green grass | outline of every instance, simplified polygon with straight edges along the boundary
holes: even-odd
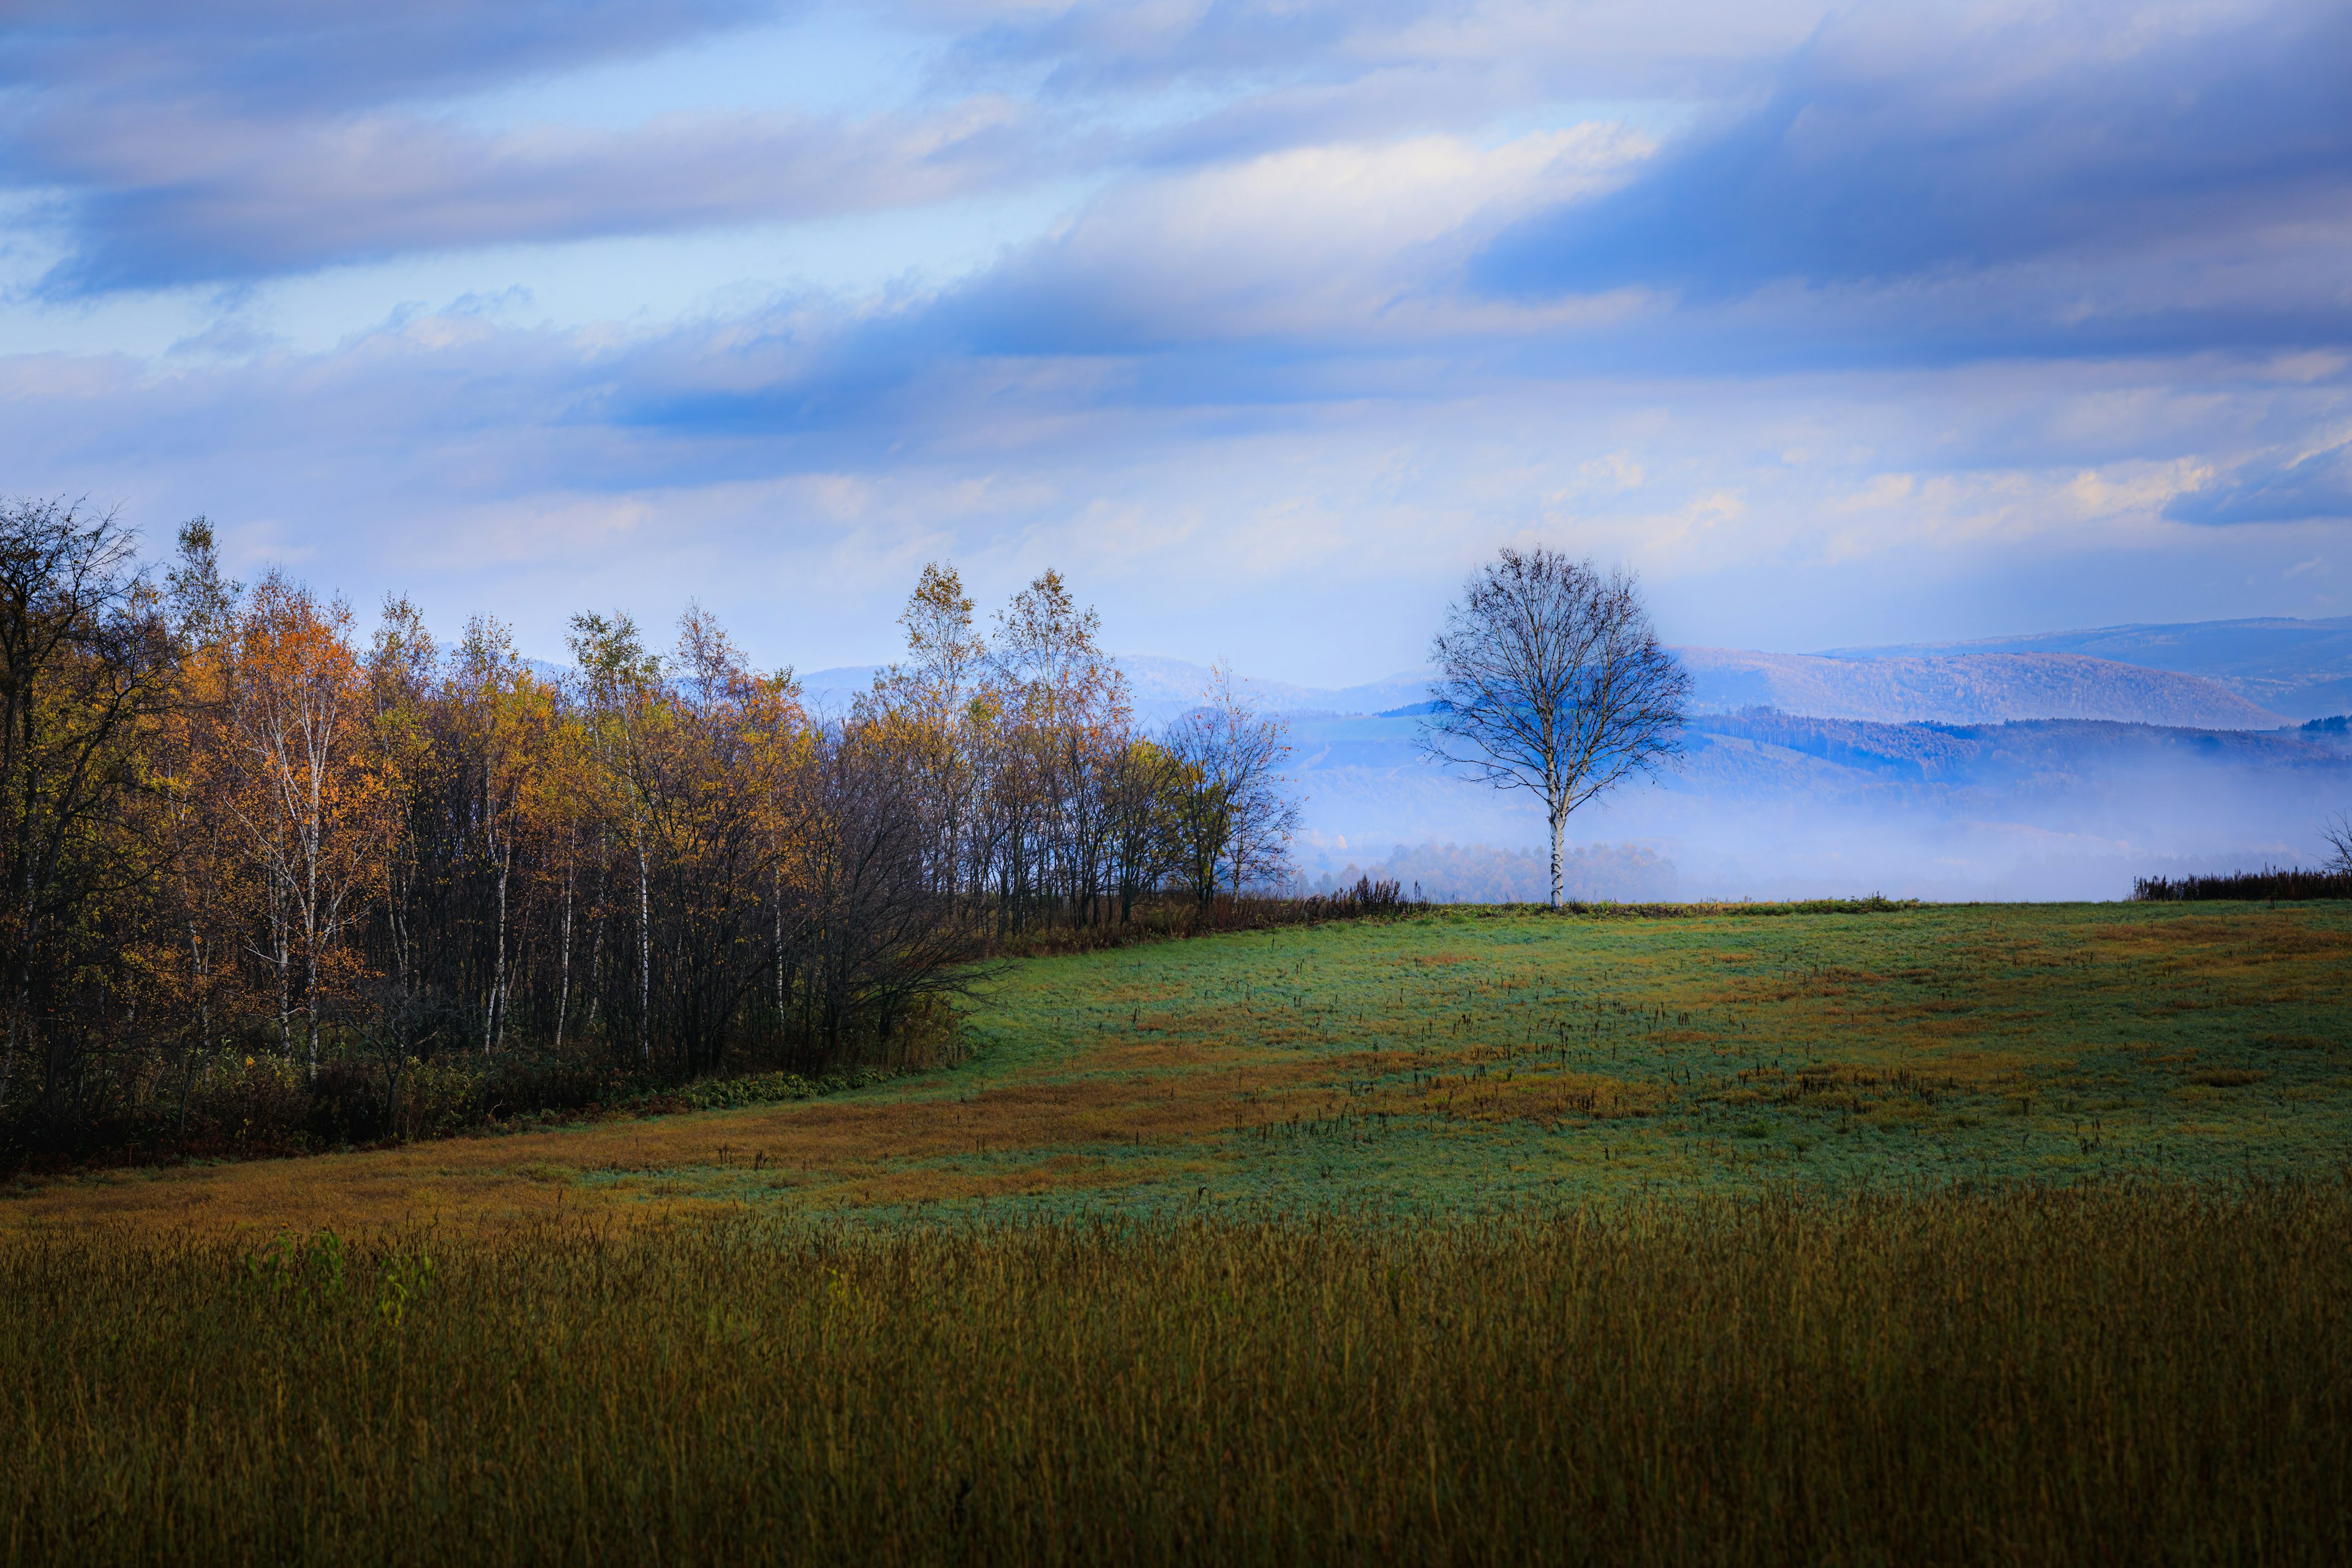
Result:
[[[560,1209],[636,1223],[682,1212],[833,1215],[886,1226],[914,1217],[1360,1214],[1436,1217],[1643,1194],[1739,1196],[1786,1186],[1833,1193],[2136,1178],[2199,1181],[2334,1177],[2352,1149],[2352,904],[1713,909],[1633,916],[1475,909],[1011,963],[971,1001],[961,1066],[824,1097],[298,1161],[18,1182],[0,1195],[0,1229],[70,1229],[113,1219],[167,1229],[379,1228],[428,1214],[497,1228]]]
[[[881,1228],[768,1222],[620,1234],[573,1225],[477,1241],[408,1236],[358,1248],[70,1237],[0,1248],[0,1517],[9,1562],[1265,1562],[2321,1563],[2352,1552],[2352,1196],[2342,1185],[2217,1192],[2119,1186],[1900,1199],[1649,1202],[1450,1224],[1167,1222]]]
[[[1329,1206],[1425,1213],[1639,1191],[1744,1193],[1778,1181],[1829,1186],[2074,1180],[2131,1173],[2196,1179],[2334,1171],[2352,1153],[2352,906],[2011,906],[1836,913],[1731,911],[1654,919],[1456,909],[1391,925],[1348,925],[1034,963],[1013,970],[971,1016],[981,1063],[956,1090],[984,1103],[991,1085],[1051,1086],[1105,1104],[1106,1136],[1071,1139],[1053,1152],[1105,1163],[1105,1180],[1035,1194],[1045,1207],[1170,1210],[1202,1201],[1281,1211]],[[1220,1102],[1164,1134],[1139,1086]],[[1122,1101],[1133,1108],[1137,1136],[1114,1131]],[[1192,1158],[1158,1177],[1172,1142]],[[1031,1144],[1003,1147],[1003,1162],[1034,1154]]]

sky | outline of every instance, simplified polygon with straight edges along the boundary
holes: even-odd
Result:
[[[1417,666],[1444,601],[1498,545],[1540,543],[1636,569],[1669,641],[1795,651],[2151,621],[2352,614],[2352,10],[2339,4],[1886,4],[1293,0],[578,3],[16,0],[0,24],[0,494],[88,498],[164,550],[182,519],[206,514],[237,574],[278,566],[359,606],[404,591],[444,629],[479,611],[508,620],[526,651],[558,658],[571,613],[620,608],[657,627],[698,600],[761,662],[814,668],[890,658],[898,609],[924,562],[950,559],[986,605],[1050,565],[1101,611],[1109,645],[1335,686]]]

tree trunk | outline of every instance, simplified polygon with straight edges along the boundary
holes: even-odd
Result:
[[[640,1005],[638,1025],[640,1064],[650,1066],[650,907],[647,860],[640,828],[637,845],[640,901]]]
[[[568,843],[562,921],[559,1004],[554,1031],[554,1048],[561,1051],[568,1005],[572,926],[573,860],[571,847]]]
[[[271,961],[277,975],[278,1031],[281,1054],[289,1068],[294,1063],[294,1052],[290,1026],[290,974],[291,943],[290,921],[281,906],[271,910],[273,931]]]
[[[488,1008],[486,1016],[484,1051],[487,1056],[495,1048],[502,1033],[502,1016],[508,973],[507,955],[508,889],[511,858],[511,846],[509,842],[498,855],[496,936],[493,976]]]
[[[1550,895],[1549,900],[1550,907],[1557,910],[1562,903],[1562,862],[1565,814],[1556,809],[1550,815]]]
[[[318,1072],[320,1038],[319,994],[319,969],[316,939],[306,942],[306,996],[308,1073],[315,1080]]]

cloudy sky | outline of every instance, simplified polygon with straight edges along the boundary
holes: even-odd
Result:
[[[246,575],[276,563],[368,608],[389,587],[414,593],[438,625],[491,610],[551,655],[572,609],[619,606],[664,623],[691,596],[720,612],[761,659],[813,668],[889,656],[896,607],[923,561],[951,557],[989,600],[1050,563],[1102,608],[1111,645],[1334,684],[1412,666],[1452,585],[1496,544],[1540,541],[1639,568],[1670,638],[1793,651],[2146,620],[2352,614],[2352,16],[2344,5],[1883,4],[1294,0],[577,3],[16,0],[0,39],[0,493],[87,496],[163,543],[184,517],[208,513]]]

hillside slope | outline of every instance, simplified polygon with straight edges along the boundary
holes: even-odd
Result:
[[[2151,668],[2204,677],[2271,710],[2299,720],[2352,712],[2352,617],[2311,619],[2265,618],[2179,624],[2139,624],[1961,642],[1831,649],[1829,656],[1843,659],[1882,659],[2000,653],[2076,654]]]
[[[2273,729],[2287,721],[2211,679],[2074,654],[1971,654],[1928,658],[1843,658],[1706,647],[1684,647],[1675,650],[1693,674],[1698,708],[1719,712],[1760,706],[1824,718],[1971,724],[2051,719],[2096,720],[2203,729]]]

